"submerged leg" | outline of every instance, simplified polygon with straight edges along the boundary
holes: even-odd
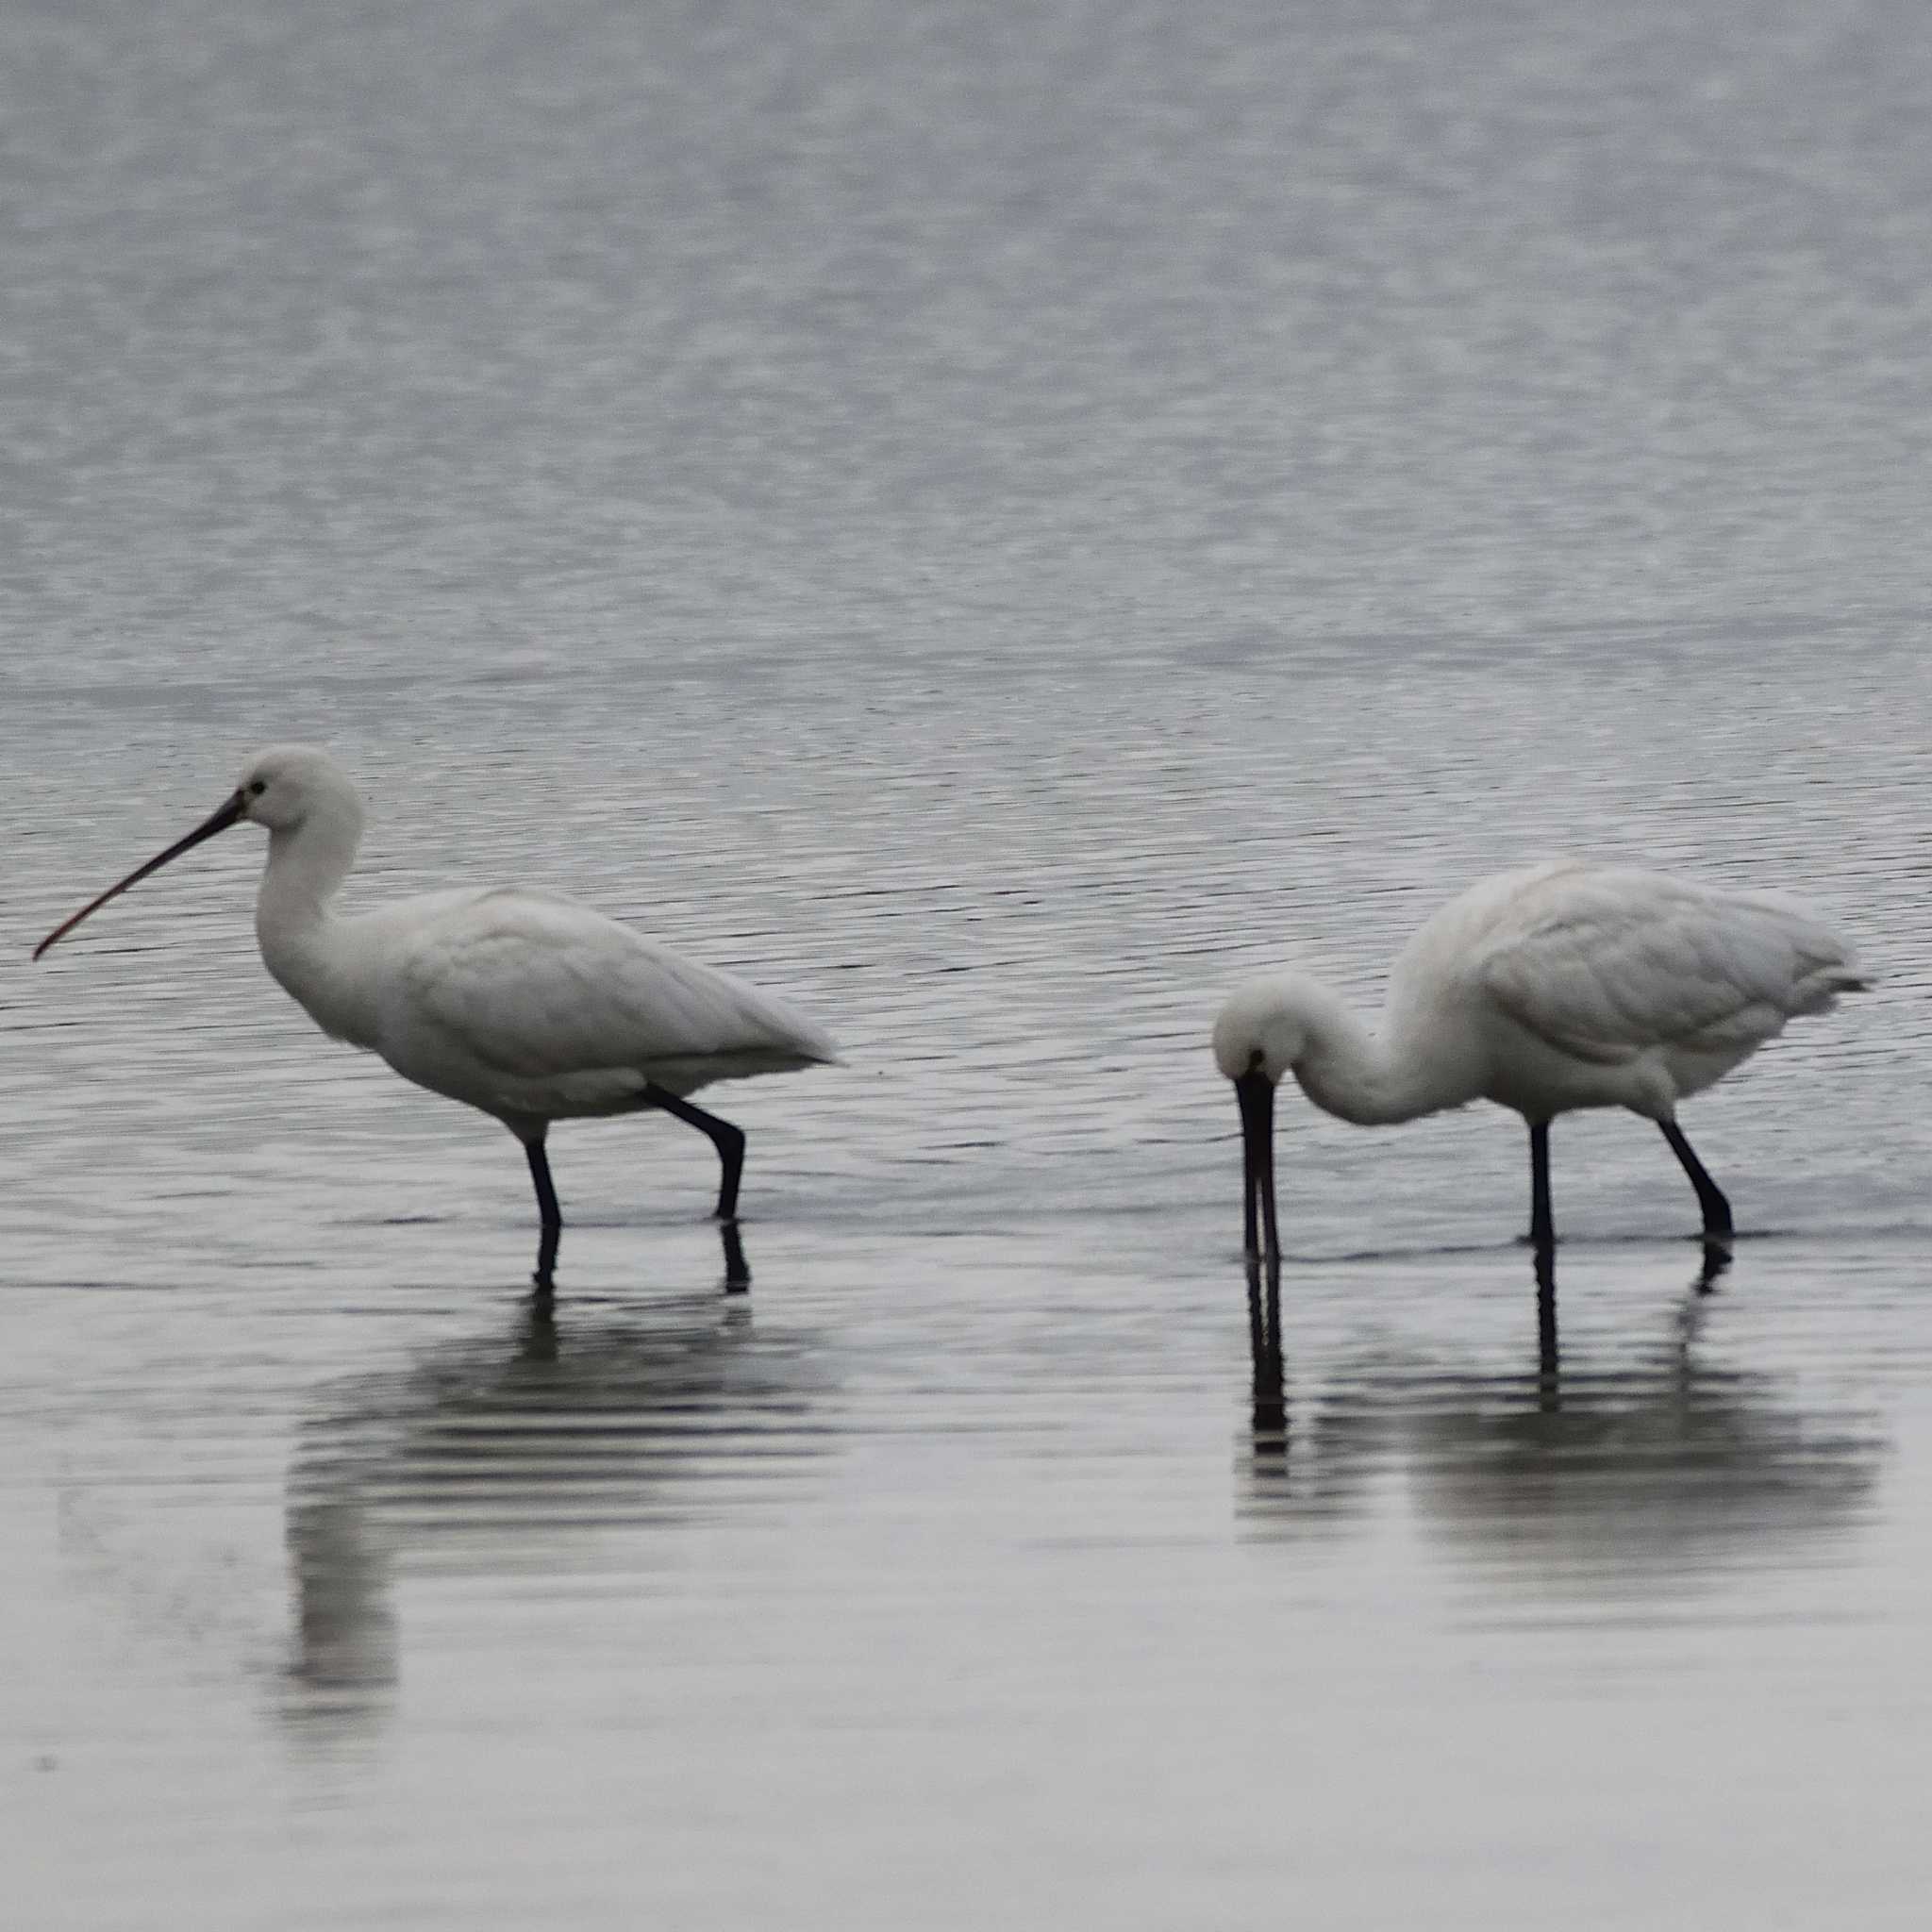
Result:
[[[706,1134],[718,1152],[722,1170],[721,1188],[715,1214],[719,1220],[732,1220],[735,1215],[745,1144],[743,1132],[726,1122],[653,1084],[644,1087],[643,1099]]]
[[[1541,1248],[1553,1245],[1555,1240],[1549,1169],[1549,1122],[1531,1122],[1529,1126],[1532,1178],[1532,1203],[1530,1239],[1533,1245]]]
[[[1658,1123],[1660,1129],[1695,1190],[1703,1218],[1703,1233],[1707,1241],[1728,1241],[1733,1233],[1732,1212],[1726,1197],[1703,1165],[1674,1120],[1665,1120]]]
[[[540,1208],[541,1233],[538,1264],[533,1280],[540,1292],[547,1294],[552,1290],[555,1262],[560,1240],[561,1223],[560,1208],[552,1179],[542,1136],[525,1141],[525,1152]]]

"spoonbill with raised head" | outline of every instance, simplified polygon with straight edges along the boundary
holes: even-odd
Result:
[[[1236,1089],[1242,1124],[1246,1249],[1279,1256],[1272,1131],[1275,1088],[1291,1073],[1316,1106],[1357,1125],[1391,1124],[1485,1099],[1520,1112],[1530,1129],[1532,1241],[1541,1248],[1555,1241],[1549,1174],[1549,1126],[1556,1115],[1583,1108],[1622,1107],[1656,1123],[1696,1191],[1707,1242],[1728,1242],[1734,1226],[1729,1204],[1676,1124],[1677,1103],[1719,1081],[1797,1017],[1824,1012],[1870,983],[1847,941],[1811,912],[1784,899],[1630,868],[1561,858],[1489,877],[1449,903],[1424,924],[1394,963],[1379,1030],[1373,1032],[1316,978],[1289,970],[1238,989],[1219,1012],[1211,1036],[1216,1064]]]
[[[100,907],[169,862],[237,824],[255,823],[270,833],[269,852],[257,900],[257,936],[267,970],[328,1035],[377,1054],[407,1079],[495,1117],[524,1143],[543,1229],[536,1280],[548,1289],[563,1221],[544,1149],[548,1126],[558,1120],[659,1109],[707,1134],[722,1161],[717,1217],[735,1219],[745,1140],[741,1129],[691,1103],[689,1095],[709,1083],[836,1061],[829,1036],[789,1005],[724,973],[698,964],[569,898],[544,891],[467,888],[418,896],[348,917],[331,903],[353,865],[365,816],[356,786],[323,749],[283,744],[257,755],[231,793],[205,822],[63,922],[34,950],[36,959]]]

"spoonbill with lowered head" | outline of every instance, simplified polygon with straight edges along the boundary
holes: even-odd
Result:
[[[207,840],[244,821],[266,827],[271,842],[257,901],[257,937],[267,970],[330,1036],[376,1053],[408,1080],[491,1114],[524,1143],[543,1228],[536,1279],[548,1288],[562,1223],[544,1146],[553,1121],[659,1108],[708,1135],[722,1160],[717,1217],[735,1219],[744,1144],[741,1130],[691,1103],[688,1096],[711,1082],[836,1061],[830,1038],[792,1008],[728,974],[693,962],[564,896],[538,890],[460,889],[414,897],[350,917],[331,904],[353,864],[365,815],[356,787],[324,750],[286,744],[262,751],[248,765],[235,790],[205,822],[62,923],[35,949],[36,959],[106,902]]]
[[[1642,870],[1563,858],[1495,875],[1466,891],[1425,922],[1394,963],[1379,1031],[1374,1033],[1312,976],[1290,970],[1240,988],[1219,1012],[1211,1039],[1218,1070],[1235,1085],[1243,1128],[1245,1246],[1257,1253],[1257,1206],[1268,1254],[1279,1256],[1272,1136],[1274,1090],[1289,1074],[1324,1110],[1361,1126],[1399,1123],[1480,1099],[1521,1113],[1530,1129],[1532,1242],[1554,1242],[1547,1137],[1555,1115],[1582,1108],[1622,1107],[1657,1123],[1696,1191],[1707,1243],[1729,1241],[1731,1208],[1675,1122],[1678,1102],[1712,1085],[1798,1017],[1829,1010],[1839,996],[1869,986],[1850,945],[1812,913],[1777,896],[1720,889]]]

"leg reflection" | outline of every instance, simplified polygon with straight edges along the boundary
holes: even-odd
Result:
[[[1552,1414],[1560,1408],[1560,1374],[1554,1243],[1548,1241],[1537,1243],[1535,1250],[1539,1351],[1539,1408]]]
[[[559,1351],[554,1295],[539,1292],[526,1306],[516,1360],[522,1363],[552,1364],[558,1359]]]

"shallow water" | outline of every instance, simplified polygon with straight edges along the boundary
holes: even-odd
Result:
[[[0,969],[0,1796],[11,1898],[33,1926],[1547,1924],[1555,1897],[1596,1927],[1920,1924],[1932,1554],[1924,1008],[1926,158],[1932,32],[1902,8],[1365,8],[1304,21],[1266,8],[480,9],[460,38],[429,8],[343,14],[175,0],[135,15],[21,9],[0,20],[0,299],[12,395],[0,714],[10,967]],[[1442,896],[1494,866],[1576,846],[1804,894],[1858,936],[1882,983],[1686,1110],[1744,1229],[1733,1266],[1700,1294],[1693,1202],[1655,1132],[1624,1118],[1558,1125],[1557,1321],[1539,1324],[1521,1126],[1484,1109],[1369,1136],[1284,1104],[1283,1388],[1256,1383],[1241,1261],[1234,1108],[1205,1051],[1214,1002],[1248,970],[1294,957],[1372,1004],[1388,957]],[[750,1135],[741,1261],[708,1224],[710,1150],[664,1121],[563,1127],[551,1143],[568,1226],[553,1318],[527,1304],[535,1214],[513,1141],[317,1035],[258,968],[247,911],[258,849],[238,833],[117,904],[37,969],[25,953],[60,916],[210,809],[257,742],[325,736],[371,795],[359,897],[471,877],[558,886],[799,1000],[841,1037],[845,1067],[715,1094]]]

